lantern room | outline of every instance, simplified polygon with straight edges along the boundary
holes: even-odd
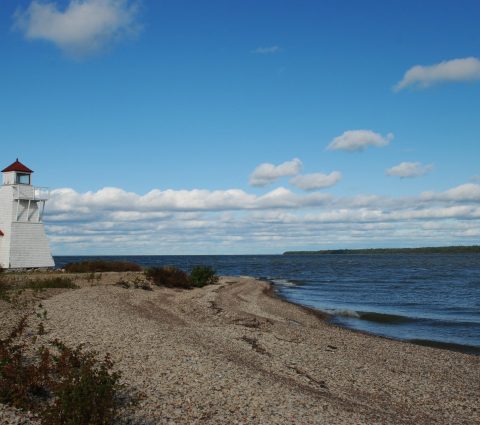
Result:
[[[16,161],[4,169],[2,170],[3,176],[3,185],[31,185],[31,175],[33,171],[20,162],[17,157]]]

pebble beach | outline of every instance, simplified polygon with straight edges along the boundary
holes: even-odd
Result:
[[[127,388],[142,396],[136,409],[124,413],[117,421],[121,424],[385,424],[476,424],[480,422],[480,357],[441,349],[420,346],[352,331],[329,324],[321,314],[277,298],[269,282],[246,277],[222,277],[217,285],[188,290],[155,287],[150,291],[113,285],[121,277],[128,279],[132,274],[105,273],[100,282],[79,284],[81,289],[57,291],[40,302],[46,312],[45,333],[35,344],[42,344],[57,338],[72,346],[80,344],[103,355],[109,353]],[[0,405],[0,424],[35,423],[33,419]],[[11,321],[14,314],[8,304],[0,300],[0,318]],[[36,327],[37,312],[31,311],[29,326]]]

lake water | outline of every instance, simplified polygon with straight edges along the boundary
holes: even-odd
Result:
[[[95,257],[107,259],[123,259],[134,262],[146,267],[172,265],[188,271],[195,265],[203,264],[213,266],[221,275],[245,275],[272,280],[278,294],[290,301],[330,313],[333,322],[339,325],[388,337],[439,346],[480,354],[480,254],[410,254],[354,255],[331,254],[288,256],[277,255],[245,256],[131,256]],[[85,260],[94,257],[60,257],[54,258],[58,268],[69,262]]]

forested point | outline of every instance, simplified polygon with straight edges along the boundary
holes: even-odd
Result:
[[[440,253],[444,254],[467,253],[480,253],[480,245],[476,245],[474,246],[457,246],[435,247],[404,248],[380,248],[358,249],[341,249],[329,250],[307,251],[287,251],[282,254],[284,255],[317,255],[340,254],[355,254],[359,255],[380,254],[433,254]]]

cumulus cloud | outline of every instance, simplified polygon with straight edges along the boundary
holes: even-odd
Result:
[[[431,172],[433,168],[433,164],[422,164],[419,162],[401,162],[401,163],[386,170],[386,174],[390,176],[396,176],[402,178],[408,178],[419,177]]]
[[[278,188],[259,196],[237,189],[212,191],[199,189],[189,190],[163,190],[155,189],[143,195],[125,191],[119,188],[107,187],[94,192],[79,193],[69,188],[54,189],[51,193],[51,199],[49,203],[49,209],[52,220],[64,220],[71,212],[75,215],[74,220],[79,215],[88,216],[101,213],[116,214],[116,217],[141,218],[133,212],[140,212],[152,218],[151,213],[156,212],[166,213],[170,212],[248,210],[279,208],[297,208],[322,205],[330,200],[330,195],[317,193],[300,196],[283,187]]]
[[[460,82],[471,81],[480,79],[480,59],[473,57],[459,59],[455,59],[428,66],[417,65],[409,69],[404,75],[403,79],[393,87],[394,91],[399,91],[409,86],[424,88],[440,83],[451,82]]]
[[[282,50],[279,46],[275,45],[274,46],[264,47],[259,47],[253,50],[252,53],[258,54],[262,54],[264,55],[269,54],[273,54],[278,53]]]
[[[420,195],[422,200],[433,201],[443,201],[466,202],[480,202],[480,184],[471,183],[467,183],[450,189],[444,192],[424,192]]]
[[[105,188],[98,191],[81,193],[69,188],[54,190],[45,215],[48,235],[55,253],[122,254],[250,253],[255,246],[255,252],[269,253],[309,246],[316,249],[320,240],[325,247],[331,244],[335,247],[354,245],[370,246],[388,243],[405,246],[431,244],[478,243],[480,224],[480,184],[467,183],[441,192],[428,192],[408,198],[381,197],[373,195],[358,195],[353,197],[337,198],[321,192],[297,194],[281,187],[259,196],[237,189],[219,191],[199,190],[153,190],[143,195],[116,188]]]
[[[295,157],[293,160],[284,162],[284,163],[277,165],[269,163],[263,163],[256,167],[250,177],[250,185],[258,187],[266,186],[281,177],[298,175],[302,168],[302,161]]]
[[[394,137],[393,133],[389,133],[385,136],[370,130],[349,130],[351,131],[346,131],[341,135],[333,139],[326,149],[329,150],[361,151],[370,146],[382,147],[387,145],[392,141]]]
[[[15,28],[21,31],[27,40],[44,40],[54,44],[68,55],[79,58],[96,52],[126,36],[130,36],[138,32],[139,26],[137,20],[138,4],[137,0],[70,0],[65,8],[61,10],[57,2],[42,2],[35,0],[24,10],[18,10],[15,15]]]
[[[303,190],[308,190],[306,191],[321,189],[333,186],[341,180],[342,176],[340,172],[334,171],[329,174],[317,173],[308,174],[304,175],[298,175],[290,179],[290,183],[295,186]]]

